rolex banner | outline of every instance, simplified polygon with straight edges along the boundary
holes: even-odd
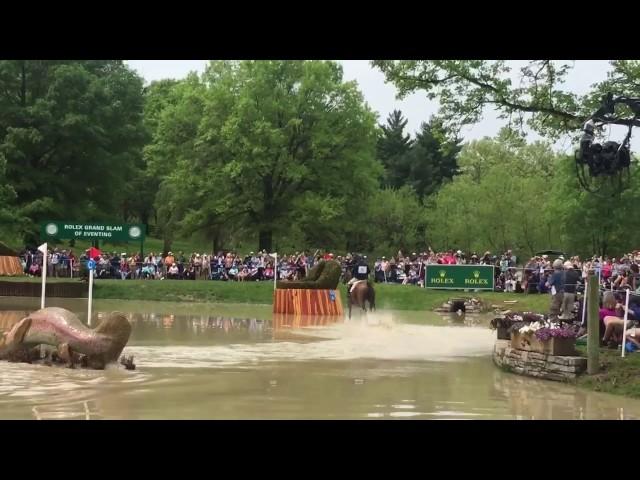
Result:
[[[425,278],[426,282],[426,288],[452,289],[479,289],[494,290],[494,266],[468,265],[427,265]]]
[[[137,224],[114,224],[92,223],[83,223],[75,221],[50,221],[41,223],[41,239],[46,240],[61,239],[94,240],[104,240],[110,242],[119,242],[140,241],[144,240],[145,225]]]

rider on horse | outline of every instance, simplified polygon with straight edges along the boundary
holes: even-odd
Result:
[[[350,294],[357,283],[363,281],[368,281],[370,270],[368,265],[366,261],[366,256],[360,257],[361,256],[356,256],[352,272],[352,277],[348,284],[348,294]]]

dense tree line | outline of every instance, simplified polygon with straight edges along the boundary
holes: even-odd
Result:
[[[137,221],[148,224],[169,250],[174,239],[196,236],[209,240],[213,250],[251,244],[266,250],[314,248],[385,253],[432,248],[499,251],[510,247],[524,254],[551,247],[583,253],[617,251],[634,246],[635,213],[624,211],[640,199],[636,172],[627,191],[610,191],[610,203],[580,191],[571,158],[559,155],[545,142],[527,143],[516,128],[525,123],[550,140],[575,130],[602,92],[614,89],[637,95],[638,62],[615,61],[611,76],[584,97],[558,89],[569,68],[550,61],[534,61],[521,73],[524,80],[516,87],[504,78],[506,63],[478,61],[373,61],[403,95],[420,89],[440,101],[441,111],[412,135],[400,110],[381,121],[367,106],[356,83],[344,81],[340,64],[329,61],[212,61],[202,75],[192,74],[182,80],[163,80],[147,85],[121,61],[9,61],[0,61],[0,232],[28,242],[37,241],[39,223],[46,219]],[[496,138],[464,143],[458,134],[460,125],[479,121],[487,105],[513,120]]]
[[[142,79],[119,61],[59,61],[12,60],[0,62],[0,168],[4,165],[4,173],[10,192],[4,186],[5,208],[10,208],[12,220],[7,224],[28,242],[37,239],[39,221],[50,218],[87,218],[100,219],[112,217],[122,210],[129,192],[128,183],[142,166],[141,149],[147,139],[142,123],[143,108]]]

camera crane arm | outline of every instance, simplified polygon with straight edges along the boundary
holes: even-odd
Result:
[[[591,122],[595,123],[624,125],[629,127],[640,126],[640,98],[634,97],[619,96],[614,98],[612,93],[608,93],[603,99],[601,107],[587,120],[587,123]],[[627,105],[634,115],[632,119],[626,119],[614,116],[615,110],[615,106],[619,104]]]
[[[581,185],[588,191],[594,192],[595,183],[587,178],[606,177],[616,177],[622,189],[622,172],[626,171],[628,177],[631,162],[630,147],[630,139],[634,125],[640,127],[640,98],[622,96],[614,97],[611,92],[603,97],[601,107],[585,121],[583,128],[583,134],[580,140],[580,146],[575,156],[577,174]],[[595,143],[595,132],[596,126],[602,126],[606,124],[624,125],[628,127],[628,131],[622,143],[608,141],[602,144]],[[620,104],[625,105],[633,112],[633,118],[624,118],[615,115],[615,107]],[[584,169],[588,169],[588,174]]]
[[[584,125],[583,130],[585,133],[581,139],[581,148],[585,147],[589,148],[595,138],[594,131],[597,124],[611,124],[628,126],[629,130],[622,144],[627,148],[631,135],[631,131],[634,126],[640,127],[640,98],[634,97],[619,96],[614,98],[613,94],[609,93],[603,98],[602,105],[592,116],[588,118]],[[626,119],[614,116],[616,104],[622,104],[626,105],[630,108],[634,115],[632,119]]]

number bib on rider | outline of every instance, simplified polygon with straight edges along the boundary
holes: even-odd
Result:
[[[365,266],[359,266],[358,269],[358,274],[367,274],[367,267]]]

